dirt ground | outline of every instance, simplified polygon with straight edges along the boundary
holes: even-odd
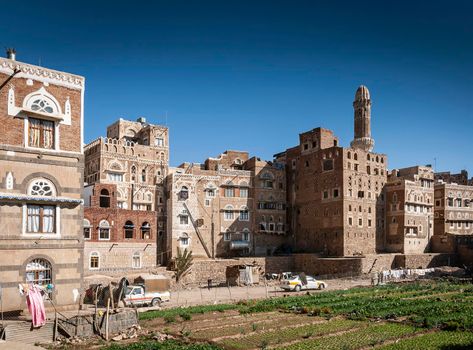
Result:
[[[194,305],[228,303],[240,300],[249,299],[259,299],[282,296],[286,294],[290,295],[305,294],[306,290],[298,293],[285,291],[280,288],[278,283],[272,281],[267,287],[263,284],[256,285],[248,287],[226,287],[198,288],[182,289],[171,293],[171,301],[162,304],[162,308],[168,308],[180,306],[190,306]],[[349,279],[337,279],[324,281],[328,284],[326,290],[342,290],[352,288],[356,286],[369,286],[371,282],[370,279],[351,278]],[[311,292],[321,292],[317,290],[311,290]],[[145,308],[149,310],[153,308]]]

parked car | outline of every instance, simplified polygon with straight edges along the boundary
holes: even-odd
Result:
[[[281,288],[285,290],[294,291],[299,292],[297,291],[312,289],[325,289],[327,286],[326,282],[318,280],[311,276],[305,276],[307,282],[305,285],[299,275],[295,275],[281,281]]]
[[[163,302],[170,300],[170,292],[168,291],[163,292],[153,291],[146,291],[145,286],[141,285],[129,285],[126,290],[125,299],[125,305],[128,306],[132,305],[137,306],[149,305],[154,306],[161,304]]]

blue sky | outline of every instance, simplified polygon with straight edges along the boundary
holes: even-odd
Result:
[[[352,103],[357,85],[364,84],[369,87],[372,99],[372,133],[376,142],[375,151],[388,154],[388,168],[435,163],[438,171],[467,169],[473,175],[473,5],[468,1],[398,1],[394,2],[368,1],[347,2],[307,1],[97,1],[54,2],[45,0],[40,3],[27,1],[3,3],[0,27],[0,45],[16,47],[18,60],[86,76],[85,135],[87,142],[105,134],[105,127],[121,116],[130,120],[144,115],[151,123],[165,123],[169,126],[171,139],[171,165],[177,165],[184,161],[198,162],[228,149],[248,150],[252,154],[271,160],[273,154],[298,144],[298,133],[320,126],[334,130],[345,147],[353,138],[353,116]]]

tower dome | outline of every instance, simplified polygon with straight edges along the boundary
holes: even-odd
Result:
[[[370,99],[370,95],[369,91],[367,87],[363,85],[360,85],[356,91],[355,96],[355,101],[365,100],[369,100]]]

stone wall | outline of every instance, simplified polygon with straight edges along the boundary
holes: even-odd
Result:
[[[279,273],[287,271],[292,271],[294,268],[294,256],[276,256],[274,257],[249,257],[232,259],[212,260],[209,259],[195,260],[190,273],[182,279],[182,283],[186,285],[192,285],[207,284],[207,280],[211,278],[214,284],[226,284],[226,272],[228,267],[248,264],[257,266],[261,275],[267,273]]]
[[[64,335],[68,335],[72,336],[77,335],[81,337],[89,337],[95,334],[94,329],[94,315],[87,315],[85,316],[75,316],[67,320],[59,320],[59,330],[65,330]],[[110,313],[109,318],[109,334],[111,335],[116,334],[133,326],[139,324],[136,311],[134,310],[127,309],[121,310],[115,313]],[[105,334],[106,320],[106,312],[103,315],[98,317],[97,323],[101,333]]]
[[[433,254],[415,254],[397,255],[395,260],[395,264],[397,268],[417,269],[418,268],[427,268],[443,266],[455,266],[457,262],[456,255],[452,254]]]

